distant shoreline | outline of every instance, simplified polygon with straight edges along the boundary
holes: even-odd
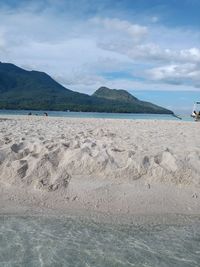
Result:
[[[61,117],[88,118],[101,118],[122,119],[156,119],[161,120],[159,119],[170,120],[179,120],[179,114],[178,116],[174,114],[159,114],[153,113],[155,114],[149,113],[121,113],[91,112],[71,112],[63,111],[33,110],[10,110],[0,109],[0,116],[3,115],[27,115],[31,112],[32,115],[36,115],[43,116],[45,111],[46,112],[47,112],[49,116],[56,117]],[[183,120],[184,121],[192,121],[191,117],[190,116],[180,115],[180,116]]]
[[[105,114],[103,113],[112,114],[139,114],[156,115],[170,115],[174,116],[175,115],[174,112],[164,113],[154,112],[156,113],[150,112],[120,112],[116,112],[98,111],[87,111],[69,110],[63,110],[45,109],[15,109],[17,108],[9,109],[4,109],[0,108],[0,112],[3,111],[25,111],[30,112],[28,111],[39,112],[43,112],[47,111],[52,112],[64,112],[83,113],[100,113]]]

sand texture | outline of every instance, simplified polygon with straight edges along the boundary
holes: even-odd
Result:
[[[6,212],[8,207],[20,207],[24,206],[28,209],[41,208],[48,208],[65,212],[69,210],[96,211],[112,214],[157,213],[185,213],[200,214],[200,123],[173,121],[154,121],[95,119],[77,119],[28,116],[5,116],[0,119],[0,183],[1,197],[0,212]]]

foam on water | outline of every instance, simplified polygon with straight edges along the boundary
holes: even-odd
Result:
[[[187,225],[141,225],[117,225],[101,223],[88,222],[82,220],[65,218],[59,219],[52,217],[47,218],[6,216],[0,216],[0,267],[16,266],[24,267],[41,266],[87,266],[100,267],[135,266],[140,267],[144,266],[161,267],[163,266],[190,267],[200,266],[200,224],[196,221]]]

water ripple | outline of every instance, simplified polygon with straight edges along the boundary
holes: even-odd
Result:
[[[158,225],[154,226],[146,225],[139,226],[131,225],[117,225],[89,222],[76,219],[59,219],[52,217],[47,218],[4,216],[0,216],[0,266],[5,267],[11,266],[30,267],[40,266],[49,267],[53,266],[94,267],[119,267],[123,266],[166,267],[172,266],[181,267],[190,267],[200,266],[200,225],[196,222],[192,224],[182,226],[168,225]]]

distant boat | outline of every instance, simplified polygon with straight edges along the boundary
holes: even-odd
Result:
[[[195,121],[200,121],[200,102],[198,101],[194,103],[193,110],[191,116],[192,117],[193,117]]]

